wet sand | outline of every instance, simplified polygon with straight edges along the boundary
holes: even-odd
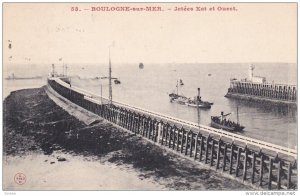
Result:
[[[83,118],[79,120],[68,113],[76,113],[66,106],[67,112],[52,101],[47,95],[44,88],[14,91],[4,100],[4,126],[3,137],[4,141],[3,174],[3,190],[10,190],[250,190],[254,189],[234,180],[225,178],[218,172],[203,168],[198,164],[186,159],[144,140],[140,137],[117,128],[102,119]],[[14,182],[14,175],[19,172],[26,174],[27,180],[25,184],[19,185]]]

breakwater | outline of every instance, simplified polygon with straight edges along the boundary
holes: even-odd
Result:
[[[246,81],[239,81],[232,79],[231,79],[227,94],[226,93],[225,97],[243,99],[251,101],[251,100],[256,101],[264,101],[271,102],[279,104],[285,104],[296,105],[297,99],[297,89],[296,85],[277,84],[269,83],[257,83]]]
[[[297,175],[296,160],[287,160],[285,156],[296,159],[297,153],[295,150],[288,149],[249,138],[244,137],[207,127],[203,126],[196,126],[186,122],[145,111],[119,103],[107,104],[78,89],[70,88],[70,85],[62,81],[58,78],[48,78],[48,85],[62,96],[74,103],[133,133],[141,136],[148,140],[171,150],[180,155],[201,163],[211,168],[222,172],[227,175],[249,184],[266,189],[297,189]],[[271,151],[277,151],[277,155],[274,156],[266,152]],[[260,147],[260,150],[255,149],[253,146]],[[229,140],[234,140],[239,142],[229,142]],[[243,139],[246,145],[242,145]],[[215,136],[219,134],[220,138]],[[264,149],[268,150],[264,153]]]

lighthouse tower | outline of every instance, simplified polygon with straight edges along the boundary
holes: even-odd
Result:
[[[252,83],[253,79],[253,71],[255,67],[253,64],[250,64],[249,67],[249,79],[248,77],[249,81],[251,81]]]

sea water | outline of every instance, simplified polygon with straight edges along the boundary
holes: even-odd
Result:
[[[150,64],[144,63],[144,69],[139,68],[139,63],[123,64],[116,64],[112,63],[112,77],[118,78],[122,84],[112,84],[113,93],[112,94],[113,99],[118,101],[149,110],[189,121],[209,126],[210,122],[210,117],[220,115],[221,110],[225,113],[232,113],[228,117],[230,120],[237,121],[237,106],[239,122],[246,128],[240,134],[272,143],[291,148],[296,148],[297,142],[297,109],[283,108],[271,106],[225,98],[228,89],[230,84],[230,78],[244,79],[248,77],[248,68],[249,64],[243,64],[239,63],[233,64],[181,64],[177,63],[159,64]],[[108,76],[108,64],[68,64],[67,74],[71,76],[72,85],[83,88],[96,94],[108,97],[108,79],[99,79],[99,77]],[[254,75],[266,77],[268,82],[295,84],[297,83],[297,66],[294,64],[280,63],[282,64],[262,63],[254,63],[255,66]],[[49,65],[34,66],[35,70],[26,68],[29,65],[13,65],[19,69],[12,68],[8,70],[4,70],[4,78],[11,74],[13,69],[16,76],[26,75],[31,76],[41,75],[45,76],[43,80],[6,80],[4,83],[4,96],[6,96],[11,89],[20,89],[23,87],[36,87],[46,84],[46,76],[51,70],[50,63]],[[197,94],[197,88],[200,88],[200,92],[202,100],[214,103],[210,109],[200,109],[199,111],[195,108],[170,102],[168,94],[177,91],[176,85],[179,79],[183,80],[184,85],[178,85],[178,92],[184,96],[194,98]],[[55,69],[62,74],[62,66],[60,65]]]

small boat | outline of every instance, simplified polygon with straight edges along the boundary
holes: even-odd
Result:
[[[237,122],[237,123],[226,119],[226,116],[230,115],[232,113],[225,114],[222,112],[221,111],[221,116],[211,116],[211,127],[217,128],[218,129],[222,129],[227,131],[236,132],[242,132],[245,127],[241,125]]]
[[[115,84],[121,84],[120,80],[116,79],[114,81]]]

